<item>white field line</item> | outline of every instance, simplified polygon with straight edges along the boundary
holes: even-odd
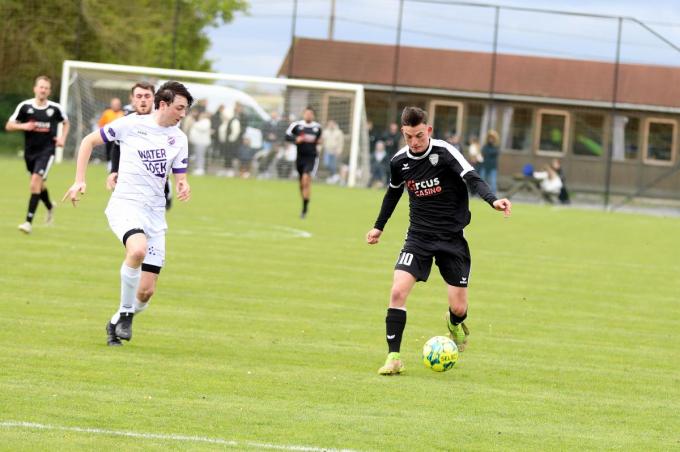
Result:
[[[63,426],[17,421],[0,421],[0,428],[11,429],[24,429],[45,430],[66,431],[99,435],[107,435],[146,439],[154,439],[170,441],[216,444],[226,446],[234,447],[260,449],[313,452],[352,452],[352,449],[342,449],[322,448],[309,446],[293,445],[286,445],[245,441],[239,441],[199,436],[192,436],[172,434],[165,434],[134,432],[83,427],[77,427]]]

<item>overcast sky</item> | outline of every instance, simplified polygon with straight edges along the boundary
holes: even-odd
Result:
[[[518,11],[502,9],[499,18],[499,52],[508,53],[612,61],[616,52],[617,20]],[[229,73],[266,76],[275,76],[290,45],[294,0],[249,0],[250,6],[248,14],[238,14],[232,23],[208,31],[213,43],[208,55],[216,71]],[[405,0],[401,40],[402,45],[480,51],[492,51],[495,9],[486,7],[452,5],[445,0]],[[501,0],[489,2],[495,4],[637,18],[680,48],[680,0],[633,1],[629,0],[572,0],[565,6],[557,6],[560,2],[544,0]],[[338,40],[384,44],[395,44],[399,6],[399,0],[336,0],[334,38]],[[635,22],[623,21],[621,57],[623,62],[680,66],[680,53]],[[331,0],[298,0],[297,37],[328,38]]]

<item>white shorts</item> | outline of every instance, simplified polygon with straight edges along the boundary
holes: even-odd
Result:
[[[138,229],[142,230],[147,238],[147,252],[143,263],[157,267],[163,267],[165,256],[165,233],[167,228],[167,224],[165,220],[165,209],[161,210],[155,210],[149,207],[132,202],[111,198],[105,211],[110,227],[121,243],[126,233],[132,230]]]

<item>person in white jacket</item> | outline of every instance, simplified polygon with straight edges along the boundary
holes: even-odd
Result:
[[[205,165],[207,149],[209,148],[212,142],[211,133],[211,123],[210,114],[206,112],[200,114],[198,119],[192,126],[189,132],[189,140],[193,154],[189,159],[193,161],[192,168],[193,166],[192,174],[197,175],[201,175],[205,174]]]

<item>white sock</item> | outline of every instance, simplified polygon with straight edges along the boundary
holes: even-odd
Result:
[[[111,324],[116,325],[118,322],[120,318],[120,311],[116,311],[112,317],[110,321]]]
[[[142,302],[135,298],[134,306],[134,310],[135,314],[139,313],[147,309],[149,302]]]
[[[141,276],[141,267],[135,268],[128,267],[125,263],[123,263],[120,270],[121,280],[121,295],[119,313],[134,313],[135,311],[134,305],[136,298],[136,294]]]

